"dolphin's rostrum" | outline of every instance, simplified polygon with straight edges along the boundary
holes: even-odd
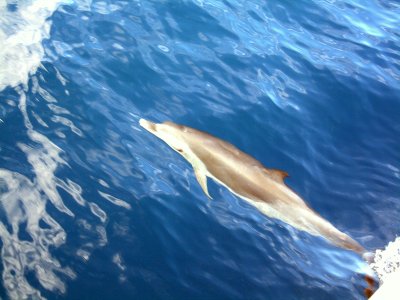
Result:
[[[180,154],[192,165],[197,179],[205,194],[210,197],[207,187],[207,176],[228,188],[234,194],[248,202],[268,217],[279,219],[298,229],[316,236],[321,236],[334,245],[346,249],[354,251],[360,254],[364,254],[365,250],[360,244],[344,233],[340,231],[314,211],[295,193],[283,182],[288,173],[278,170],[265,168],[260,162],[240,150],[231,144],[204,132],[195,129],[170,122],[166,122],[157,124],[140,118],[140,125],[147,130],[158,137]]]

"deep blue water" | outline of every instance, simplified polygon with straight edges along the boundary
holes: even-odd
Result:
[[[0,246],[1,298],[96,299],[363,299],[365,263],[356,254],[334,247],[320,238],[298,231],[279,221],[267,218],[219,185],[209,180],[209,189],[214,200],[208,200],[197,183],[189,164],[162,142],[140,128],[138,121],[141,117],[156,121],[170,120],[209,132],[234,144],[269,167],[285,170],[291,175],[285,182],[321,215],[372,251],[394,239],[400,229],[400,5],[398,1],[383,0],[177,1],[0,1]]]

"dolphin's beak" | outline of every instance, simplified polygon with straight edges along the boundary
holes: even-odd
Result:
[[[152,122],[148,121],[144,119],[140,119],[139,122],[140,126],[141,126],[145,129],[154,134],[157,130],[156,129],[156,124]]]

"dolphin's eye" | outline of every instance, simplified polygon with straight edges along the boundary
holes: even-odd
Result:
[[[179,152],[182,153],[184,151],[181,149],[175,149]]]

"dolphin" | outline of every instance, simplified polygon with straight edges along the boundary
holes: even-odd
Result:
[[[252,205],[268,217],[278,219],[300,230],[315,236],[321,236],[334,245],[361,254],[369,254],[361,245],[349,236],[336,228],[328,221],[313,210],[293,191],[284,183],[284,179],[289,175],[285,172],[280,170],[266,168],[258,161],[229,143],[204,132],[168,121],[157,124],[140,118],[139,125],[162,140],[187,160],[192,166],[198,182],[206,195],[211,198],[207,186],[207,177],[211,178],[228,189],[234,194]]]

